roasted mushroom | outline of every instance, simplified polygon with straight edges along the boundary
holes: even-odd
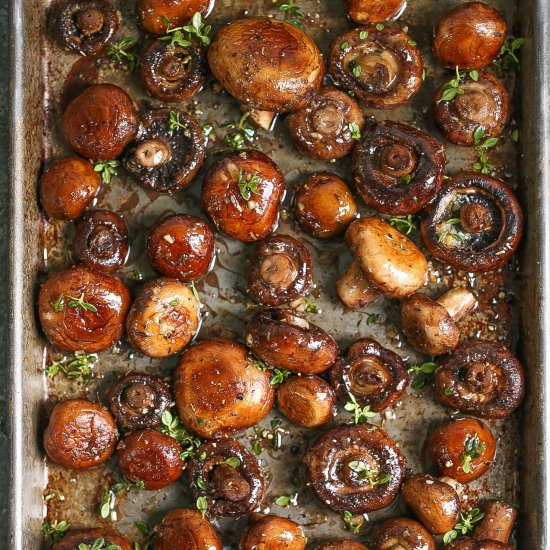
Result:
[[[403,549],[412,550],[436,550],[436,544],[430,533],[419,523],[406,517],[390,518],[383,522],[378,528],[374,542],[373,550],[399,550]]]
[[[414,214],[420,210],[435,197],[439,190],[445,173],[445,155],[443,146],[426,133],[404,124],[386,120],[377,124],[374,128],[366,133],[364,138],[354,149],[352,163],[355,187],[363,200],[370,206],[383,213],[394,215]]]
[[[209,515],[240,517],[250,512],[259,506],[265,494],[265,487],[262,473],[257,459],[238,442],[233,439],[224,438],[209,442],[205,442],[197,450],[188,465],[188,475],[194,499],[205,498]]]
[[[338,352],[338,347],[334,339],[319,327],[298,316],[291,308],[268,308],[252,316],[247,324],[246,344],[255,354],[269,365],[280,368],[304,374],[314,374],[327,370],[335,360]]]
[[[331,238],[343,233],[347,227],[357,216],[357,204],[347,184],[340,178],[334,174],[327,172],[319,172],[311,175],[298,187],[293,199],[293,206],[296,217],[302,228],[314,236],[320,238]]]
[[[260,303],[271,306],[276,306],[291,302],[306,293],[311,282],[312,263],[310,254],[305,246],[297,240],[287,235],[278,234],[266,238],[259,242],[249,263],[247,274],[247,288],[254,298]]]
[[[256,424],[268,414],[274,402],[274,390],[270,382],[270,374],[256,368],[246,347],[239,343],[228,339],[217,338],[202,341],[185,350],[175,371],[173,389],[179,414],[188,428],[201,437],[209,438],[226,436]]]
[[[444,405],[478,417],[491,419],[509,416],[521,403],[524,393],[524,371],[518,359],[503,346],[492,342],[484,341],[473,341],[462,344],[437,368],[435,375],[435,382],[437,397]]]
[[[113,272],[120,268],[126,261],[129,253],[128,232],[124,219],[120,215],[108,210],[94,210],[83,214],[76,224],[72,247],[72,257],[76,262],[80,262],[90,268],[96,268],[108,272]]]
[[[466,537],[452,543],[446,547],[450,550],[515,550],[515,547],[509,545],[501,542],[489,540],[476,540]]]
[[[285,194],[285,179],[279,168],[271,159],[261,152],[252,150],[232,153],[215,163],[205,175],[202,193],[202,207],[219,231],[230,237],[244,242],[260,240],[272,232],[278,222],[278,211]]]
[[[485,514],[482,521],[477,528],[475,532],[476,538],[482,540],[486,539],[503,543],[508,543],[518,516],[518,508],[503,501],[491,500],[487,502],[484,510]]]
[[[198,44],[194,43],[188,46],[173,45],[161,40],[150,40],[147,45],[141,58],[139,67],[141,80],[147,93],[157,99],[167,102],[180,102],[191,98],[201,90],[206,79],[207,70],[206,57],[204,51]]]
[[[368,338],[363,338],[351,345],[344,356],[336,360],[329,372],[330,380],[340,402],[348,402],[351,393],[361,406],[369,405],[373,411],[381,411],[395,404],[406,391],[409,380],[407,368],[399,355],[383,347],[377,342]]]
[[[137,138],[128,148],[123,159],[124,166],[133,177],[143,185],[160,193],[171,194],[188,186],[203,165],[205,158],[205,140],[200,126],[194,117],[184,111],[159,108],[145,112],[141,117],[142,128]]]
[[[403,104],[416,94],[422,82],[423,63],[420,51],[416,44],[406,32],[395,28],[377,25],[357,28],[347,31],[334,42],[329,55],[329,71],[336,84],[354,93],[357,98],[368,106],[380,109],[391,109]]]
[[[203,219],[187,214],[174,214],[159,221],[152,228],[147,240],[147,255],[153,268],[168,277],[174,277],[184,282],[194,281],[204,275],[212,268],[215,258],[214,235],[210,227]]]
[[[322,544],[315,549],[318,550],[368,550],[365,546],[357,542],[349,540],[336,540]]]
[[[200,304],[190,288],[175,279],[167,278],[160,278],[149,282],[142,287],[131,308],[126,321],[126,328],[128,339],[133,346],[143,353],[151,357],[166,357],[177,353],[191,341],[197,333],[200,325]]]
[[[403,478],[405,461],[397,445],[385,431],[373,425],[361,424],[353,426],[344,426],[331,429],[322,434],[304,458],[310,486],[323,505],[338,513],[349,512],[353,514],[363,514],[387,507],[396,497]]]
[[[220,29],[208,51],[208,60],[210,68],[223,87],[247,108],[277,112],[294,111],[306,105],[320,87],[324,76],[324,64],[320,53],[314,42],[304,31],[289,23],[272,18],[246,18],[229,23]]]
[[[130,305],[130,293],[123,283],[114,276],[82,266],[74,266],[49,277],[40,289],[38,303],[40,321],[45,334],[49,341],[62,351],[82,351],[86,353],[94,353],[108,349],[123,335],[124,321]]]
[[[175,509],[170,512],[163,518],[162,522],[155,527],[155,531],[154,550],[222,550],[222,543],[216,532],[207,518],[202,515],[197,509]]]
[[[307,539],[301,526],[293,521],[289,519],[271,515],[252,514],[260,517],[251,517],[251,522],[240,537],[239,550],[274,550],[278,549],[293,550],[304,550],[307,543]]]
[[[94,467],[106,461],[114,453],[117,442],[118,434],[115,422],[107,409],[100,404],[82,400],[67,400],[56,405],[51,414],[48,425],[45,431],[43,440],[46,453],[52,461],[66,468],[79,469],[86,469]]]
[[[315,428],[323,425],[332,420],[336,410],[336,396],[331,386],[321,378],[314,375],[308,376],[293,376],[289,378],[280,385],[277,394],[277,404],[284,416],[296,424],[309,428]]]
[[[88,161],[79,157],[72,156],[55,161],[42,176],[40,182],[40,201],[46,213],[50,218],[62,220],[74,220],[80,216],[86,207],[97,195],[101,186],[100,175],[94,171],[93,165]]]
[[[462,91],[454,96],[454,87],[450,97],[445,95],[451,81],[456,79],[449,80],[442,85],[435,94],[433,102],[433,110],[435,121],[446,139],[458,145],[470,146],[475,144],[482,143],[488,138],[499,136],[503,130],[508,118],[509,104],[508,94],[503,84],[497,77],[486,71],[478,71],[475,80],[469,74],[459,75],[460,83],[458,88]]]
[[[489,428],[481,421],[471,418],[461,418],[447,423],[434,430],[431,434],[428,443],[429,452],[436,467],[441,474],[464,484],[476,479],[487,472],[493,461],[496,453],[496,442]]]
[[[108,530],[99,528],[81,529],[68,531],[63,537],[55,546],[55,550],[80,550],[83,548],[94,548],[94,544],[100,544],[95,541],[103,541],[103,546],[96,546],[96,548],[104,548],[107,550],[111,548],[122,550],[133,550],[131,544],[124,538]]]
[[[347,270],[336,282],[336,290],[339,297],[346,306],[352,309],[363,309],[377,299],[381,295],[370,283],[361,270],[357,262],[354,260]]]
[[[320,90],[307,105],[289,115],[287,122],[291,138],[299,149],[308,155],[316,159],[325,160],[339,159],[347,155],[362,132],[364,125],[364,119],[361,109],[349,94],[331,87],[327,87]]]
[[[119,26],[119,15],[108,0],[69,0],[60,5],[55,17],[55,37],[65,49],[83,55],[100,55],[112,41]]]
[[[397,19],[404,11],[407,5],[407,0],[343,0],[346,4],[347,12],[350,18],[357,23],[363,24],[372,23],[378,23]]]
[[[168,409],[171,401],[170,391],[166,383],[158,376],[133,372],[129,372],[117,380],[110,388],[108,397],[110,410],[114,417],[119,427],[128,430],[134,430],[160,427],[162,414]]]
[[[128,94],[121,88],[112,84],[96,84],[88,87],[68,105],[63,115],[63,129],[66,140],[75,151],[86,158],[97,160],[109,160],[118,157],[138,133],[139,118],[136,106]]]
[[[512,191],[502,181],[478,172],[461,172],[443,183],[439,194],[435,201],[427,207],[422,218],[421,230],[424,243],[432,255],[456,268],[471,272],[484,272],[497,269],[510,260],[518,246],[522,235],[523,217],[521,206]]]
[[[451,485],[426,474],[416,474],[404,482],[402,489],[402,497],[405,504],[411,509],[414,514],[432,534],[443,534],[453,529],[460,519],[460,500],[458,494]]]
[[[401,321],[402,329],[408,341],[414,349],[424,354],[434,356],[445,354],[450,352],[457,347],[460,336],[460,330],[457,323],[477,305],[476,297],[465,288],[456,287],[446,292],[435,301],[422,293],[415,293],[404,301],[401,308]]]
[[[434,30],[433,47],[435,54],[444,65],[451,68],[468,69],[479,69],[491,63],[498,55],[505,40],[507,27],[506,23],[499,12],[487,4],[479,2],[469,2],[456,7],[444,15],[438,22]]]

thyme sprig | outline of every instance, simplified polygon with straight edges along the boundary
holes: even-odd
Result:
[[[445,83],[442,94],[438,102],[439,103],[446,101],[452,101],[458,95],[464,94],[464,90],[461,86],[466,76],[469,76],[472,80],[477,81],[479,78],[479,74],[477,70],[460,71],[458,65],[455,68],[455,78]]]
[[[465,535],[473,531],[476,524],[482,520],[485,514],[481,512],[478,508],[474,508],[466,512],[461,514],[461,521],[451,530],[444,534],[443,539],[444,544],[448,544],[456,539],[459,534]]]
[[[115,63],[120,64],[126,63],[130,72],[133,72],[139,64],[139,56],[130,51],[136,44],[136,40],[131,37],[125,37],[112,43],[105,52]]]
[[[204,26],[200,12],[196,12],[193,16],[189,25],[177,27],[172,27],[171,22],[167,17],[163,16],[163,19],[166,25],[166,35],[158,38],[160,40],[168,42],[167,48],[182,47],[187,47],[191,45],[193,36],[196,36],[203,46],[209,46],[211,42],[209,35],[211,29],[211,25]],[[187,32],[187,38],[185,34]]]
[[[60,372],[64,374],[67,378],[72,379],[82,378],[84,383],[88,383],[91,378],[93,368],[98,360],[97,354],[88,354],[76,352],[74,357],[75,358],[67,362],[68,358],[65,356],[58,360],[54,360],[44,369],[47,375],[52,378],[56,376]]]
[[[240,118],[237,123],[226,123],[220,126],[220,128],[228,130],[223,139],[226,144],[231,147],[238,150],[245,148],[248,143],[253,143],[256,133],[255,128],[248,124],[247,120],[250,116],[250,112],[245,112]]]
[[[161,419],[161,426],[160,431],[173,438],[181,444],[184,450],[181,454],[181,458],[185,460],[195,454],[196,450],[201,444],[201,440],[198,438],[193,436],[187,431],[178,415],[173,414],[168,410],[163,412]]]
[[[109,519],[114,522],[117,521],[116,502],[116,495],[123,491],[129,492],[132,489],[144,490],[144,484],[141,480],[134,484],[123,481],[119,481],[107,487],[103,492],[99,508],[100,517],[104,519]]]
[[[435,371],[437,367],[436,363],[432,361],[428,361],[420,365],[414,365],[408,368],[408,372],[414,376],[411,386],[414,389],[418,390],[422,389],[433,381]]]
[[[247,201],[251,199],[251,194],[261,195],[261,192],[259,191],[258,186],[261,182],[261,179],[257,172],[247,178],[244,173],[243,169],[240,169],[237,184],[240,193],[243,199]]]
[[[66,534],[70,526],[68,522],[64,520],[53,520],[49,522],[45,520],[42,525],[42,529],[44,536],[50,536],[54,544],[57,544]]]
[[[360,461],[351,461],[349,464],[350,469],[359,474],[359,479],[364,481],[368,481],[371,488],[374,489],[379,485],[383,485],[388,483],[392,478],[391,474],[380,474],[377,470],[371,469],[364,461],[358,460]]]
[[[463,472],[467,474],[471,472],[472,469],[471,464],[472,459],[477,458],[485,451],[487,447],[486,443],[480,440],[479,436],[476,432],[473,436],[467,438],[465,442],[464,449],[464,453],[461,458]]]
[[[103,182],[107,185],[111,183],[112,177],[117,175],[118,169],[121,164],[119,160],[113,159],[114,160],[102,161],[97,161],[94,165],[94,171],[100,173],[101,178]]]
[[[418,230],[417,222],[417,218],[413,215],[408,215],[406,216],[397,216],[390,218],[390,224],[400,231],[408,235],[413,231]]]
[[[345,404],[345,410],[349,411],[354,413],[354,423],[357,424],[367,423],[369,419],[376,416],[376,414],[370,410],[370,406],[361,407],[357,402],[353,394],[351,392],[347,394],[351,400]]]

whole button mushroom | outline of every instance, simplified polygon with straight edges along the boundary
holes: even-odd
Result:
[[[349,540],[336,540],[322,544],[315,549],[318,550],[368,550],[367,547],[357,542]]]
[[[49,277],[40,289],[38,303],[40,322],[47,339],[59,349],[66,351],[82,351],[86,353],[94,353],[108,349],[122,336],[124,329],[124,321],[130,306],[130,294],[126,286],[117,277],[82,266],[74,266]]]
[[[505,40],[507,27],[506,23],[499,12],[490,6],[480,2],[469,2],[458,6],[444,15],[439,21],[434,29],[433,48],[436,55],[446,67],[464,69],[478,69],[490,64],[498,55]]]
[[[95,172],[92,164],[87,160],[74,156],[54,161],[42,176],[40,182],[40,201],[46,213],[50,218],[62,220],[74,220],[80,216],[88,204],[90,204],[97,195],[101,187],[101,179],[99,174]]]
[[[337,38],[332,47],[329,56],[329,71],[336,85],[353,92],[358,99],[368,106],[380,109],[392,109],[405,103],[417,93],[422,83],[423,63],[420,51],[408,34],[400,29],[377,25],[352,29]]]
[[[400,517],[389,519],[383,522],[378,528],[374,541],[373,550],[399,550],[403,549],[412,550],[436,550],[436,545],[434,540],[426,529],[419,523],[408,518]]]
[[[239,546],[239,550],[256,550],[263,549],[267,550],[283,548],[287,550],[304,550],[307,543],[307,539],[301,526],[292,520],[272,515],[267,515],[253,514],[251,517],[251,522],[241,535]]]
[[[436,467],[441,474],[452,478],[463,484],[468,483],[486,473],[495,458],[496,450],[496,442],[490,430],[485,424],[478,420],[470,418],[463,418],[446,423],[435,430],[431,433],[428,443],[429,452]]]
[[[486,341],[470,341],[461,345],[446,359],[440,364],[435,373],[436,394],[440,402],[449,407],[478,417],[491,419],[507,417],[520,405],[524,395],[524,370],[518,359],[502,345]]]
[[[364,308],[379,298],[381,294],[373,287],[363,273],[357,262],[354,260],[347,270],[336,282],[336,291],[338,296],[345,305],[351,309],[362,309]]]
[[[334,237],[344,232],[349,224],[357,217],[357,205],[352,193],[348,186],[340,177],[328,172],[317,172],[306,178],[296,191],[293,200],[294,212],[301,227],[314,236],[320,238],[329,238]]]
[[[277,225],[279,208],[284,197],[285,189],[285,179],[279,168],[271,159],[261,152],[252,150],[232,153],[215,163],[205,175],[202,193],[202,207],[219,231],[232,238],[246,242],[257,241],[269,235]]]
[[[287,308],[269,308],[258,313],[251,317],[247,324],[247,330],[246,343],[254,354],[271,366],[304,374],[313,374],[325,371],[330,367],[337,357],[338,347],[334,339],[321,328],[296,315],[294,310]]]
[[[184,282],[194,281],[207,273],[212,267],[215,260],[215,248],[214,235],[207,222],[200,218],[187,214],[175,214],[161,220],[154,225],[147,239],[147,256],[153,268],[166,276],[177,278]]]
[[[114,452],[116,447],[118,435],[115,422],[107,409],[100,404],[82,400],[69,400],[57,404],[54,408],[45,431],[43,440],[46,453],[52,461],[66,468],[79,469],[93,468],[109,459]]]
[[[173,389],[179,415],[189,429],[201,437],[206,438],[223,437],[256,424],[266,416],[272,407],[274,400],[274,390],[270,382],[270,374],[256,368],[247,348],[239,343],[228,339],[216,338],[202,341],[185,350],[175,371]]]
[[[86,158],[98,160],[109,160],[118,157],[138,133],[139,118],[136,106],[128,94],[118,86],[111,84],[96,84],[88,87],[68,105],[63,115],[63,129],[66,140],[75,151]]]
[[[446,292],[435,301],[423,294],[415,293],[403,302],[401,310],[401,319],[402,329],[408,341],[414,349],[424,354],[433,356],[442,355],[450,352],[456,348],[459,342],[460,330],[457,323],[478,305],[475,296],[467,289],[456,287]]]
[[[265,18],[246,18],[229,23],[220,29],[208,51],[208,63],[214,75],[228,92],[247,107],[264,111],[283,112],[294,111],[306,105],[320,87],[324,76],[324,64],[320,53],[314,42],[304,31],[289,23],[275,19]]]
[[[151,281],[143,286],[132,305],[126,321],[126,331],[130,343],[141,352],[148,356],[158,358],[173,355],[185,347],[197,334],[200,324],[200,305],[190,288],[175,279],[161,278]]]
[[[396,403],[406,391],[409,380],[407,369],[402,359],[395,353],[383,347],[378,342],[364,337],[351,345],[344,356],[338,359],[331,368],[329,372],[330,380],[340,402],[347,402],[351,393],[361,406],[369,405],[372,410],[377,412],[385,409]]]
[[[397,19],[404,11],[407,5],[407,0],[343,0],[346,4],[348,16],[357,23],[363,24],[372,23],[378,23]]]
[[[501,542],[490,540],[475,540],[467,537],[451,543],[447,548],[450,550],[515,550],[515,547]]]
[[[87,529],[72,530],[65,533],[63,537],[55,546],[55,550],[80,550],[80,548],[94,548],[94,543],[99,544],[95,541],[103,541],[104,546],[99,546],[96,548],[104,548],[107,550],[111,548],[122,550],[131,550],[133,548],[127,540],[121,536],[106,529],[97,528]]]
[[[489,500],[485,507],[483,520],[476,529],[475,534],[477,539],[482,540],[486,539],[497,542],[506,543],[509,541],[511,535],[516,521],[518,517],[518,508],[503,501],[493,500]]]

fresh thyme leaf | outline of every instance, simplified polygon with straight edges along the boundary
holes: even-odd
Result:
[[[212,124],[207,123],[209,124],[204,124],[202,127],[203,134],[205,139],[208,141],[211,134],[214,138],[215,137],[214,130]]]
[[[240,169],[237,184],[241,195],[244,200],[248,201],[251,197],[251,193],[258,195],[262,195],[258,188],[258,186],[261,182],[261,178],[256,172],[247,179],[245,176],[243,169]]]
[[[171,307],[175,307],[179,305],[179,299],[175,298],[177,299],[174,299],[169,302],[169,306]]]
[[[445,388],[444,391],[444,395],[449,396],[453,393],[453,389],[451,388]]]
[[[204,491],[208,490],[207,489],[207,487],[206,483],[202,477],[198,477],[195,482],[198,487]]]
[[[180,120],[180,112],[170,111],[169,114],[169,129],[170,133],[171,133],[178,128],[182,128],[184,131],[187,127],[186,124],[182,123]]]
[[[350,47],[348,42],[346,41],[345,41],[341,43],[340,46],[343,51],[347,51]]]
[[[113,544],[107,544],[104,538],[99,537],[95,539],[91,544],[84,543],[80,543],[77,548],[80,550],[121,550],[119,545]]]
[[[320,311],[318,306],[310,297],[306,296],[305,298],[304,296],[305,304],[306,304],[305,309],[306,312],[315,314],[319,314]]]
[[[405,235],[409,235],[412,231],[417,230],[417,220],[415,216],[411,215],[405,216],[398,216],[390,218],[390,225],[394,226],[400,231],[405,233]]]
[[[367,32],[369,31],[360,31],[359,36],[360,39],[363,40],[367,38],[369,33]]]
[[[99,161],[94,164],[94,171],[100,173],[102,181],[106,184],[110,184],[111,180],[113,176],[117,175],[118,170],[117,170],[121,163],[115,159],[113,160],[103,161]]]
[[[302,10],[299,6],[295,5],[294,0],[286,0],[277,8],[280,12],[284,13],[290,17],[288,21],[296,27],[303,28],[304,24],[303,19],[305,15]],[[274,0],[275,4],[279,0]]]
[[[53,307],[56,312],[60,312],[63,311],[64,307],[64,294],[61,294],[54,303],[53,306]]]
[[[125,37],[111,44],[106,51],[107,55],[112,58],[114,62],[120,64],[127,63],[130,72],[133,72],[139,63],[139,57],[135,54],[129,51],[136,44],[136,40],[131,37]]]
[[[134,484],[123,481],[118,481],[104,489],[99,508],[100,517],[104,519],[109,519],[114,522],[117,521],[116,502],[116,494],[123,491],[129,492],[132,489],[144,490],[144,486],[143,482],[139,481]]]
[[[359,534],[362,528],[364,523],[364,519],[361,515],[355,516],[349,511],[345,511],[343,514],[344,524],[345,524],[345,528],[355,534]]]
[[[158,38],[161,40],[168,42],[168,48],[181,47],[186,47],[191,46],[191,41],[193,36],[196,36],[200,43],[204,46],[210,45],[211,40],[208,36],[211,30],[211,25],[205,26],[204,25],[201,14],[197,11],[193,16],[189,25],[178,27],[172,27],[169,18],[163,17],[164,21],[166,24],[166,35]],[[187,37],[183,34],[187,32]]]
[[[424,388],[424,387],[432,382],[437,365],[434,361],[429,361],[419,365],[414,365],[408,368],[409,373],[413,374],[414,376],[411,386],[414,389],[419,390]]]
[[[54,360],[44,369],[47,375],[52,378],[56,376],[60,372],[70,379],[82,378],[84,383],[86,383],[90,380],[93,368],[98,359],[97,354],[88,354],[76,352],[73,359],[69,361],[66,356],[59,360],[58,361]]]
[[[53,490],[46,493],[43,496],[44,501],[47,502],[54,500],[64,501],[65,497],[62,493],[58,491]]]
[[[200,304],[202,303],[200,299],[200,297],[194,283],[194,281],[190,281],[192,282],[188,285],[192,292],[193,296],[198,303]]]
[[[287,370],[283,369],[279,369],[275,368],[274,370],[273,368],[273,374],[270,383],[272,385],[277,385],[281,384],[290,376],[291,372]]]
[[[511,134],[511,140],[516,143],[519,141],[519,130],[515,129]]]
[[[410,174],[405,174],[398,179],[398,183],[402,184],[409,185],[412,179],[412,175]]]
[[[239,467],[241,463],[239,459],[235,457],[230,457],[226,459],[220,464],[225,464],[233,468],[237,468]]]
[[[245,112],[236,124],[232,123],[227,123],[220,126],[223,129],[227,129],[228,131],[224,136],[224,142],[231,147],[238,150],[245,148],[247,144],[246,142],[253,142],[255,137],[256,131],[253,127],[248,124],[247,120],[250,115],[250,112]]]
[[[83,309],[90,312],[97,313],[97,308],[93,304],[89,303],[84,300],[84,292],[78,297],[67,296],[68,301],[67,304],[68,307],[78,309],[78,310]]]
[[[451,530],[444,534],[443,539],[444,544],[448,544],[457,538],[459,534],[465,535],[472,532],[477,524],[482,520],[485,514],[481,512],[478,508],[474,508],[465,513],[461,513],[461,521]]]
[[[173,415],[169,410],[165,410],[161,417],[161,426],[160,431],[165,434],[173,438],[183,446],[184,450],[181,456],[184,459],[188,458],[194,455],[201,443],[200,439],[191,435],[186,429],[177,415]]]
[[[461,232],[454,226],[460,225],[460,219],[456,218],[451,218],[444,222],[446,228],[444,230],[441,234],[438,240],[439,243],[446,243],[447,239],[449,236],[453,239],[458,242],[462,242],[464,240]]]
[[[142,281],[144,277],[139,268],[135,267],[132,271],[129,276],[130,280],[137,283]]]
[[[360,140],[361,138],[361,132],[360,128],[358,124],[354,122],[348,124],[348,128],[351,134],[352,138],[356,140]]]
[[[367,325],[371,325],[376,323],[379,318],[379,314],[375,313],[369,313],[367,317]]]
[[[155,535],[153,530],[150,525],[146,522],[142,520],[137,520],[134,524],[137,529],[146,537],[146,540],[143,547],[143,550],[153,550],[154,544],[154,537]],[[141,549],[138,545],[138,550],[142,550]]]
[[[275,504],[282,507],[286,507],[290,505],[292,505],[296,506],[297,504],[298,493],[293,494],[295,495],[284,495],[279,497],[275,500]]]
[[[408,40],[408,44],[412,46],[417,46],[417,42],[413,40]]]
[[[380,23],[377,23],[375,29],[376,27],[376,30],[380,31],[384,30],[385,27],[384,24]]]
[[[361,407],[357,402],[356,399],[352,393],[348,393],[350,400],[344,407],[346,410],[354,413],[354,423],[357,424],[367,423],[369,419],[376,416],[376,414],[370,410],[370,406]]]
[[[66,534],[70,526],[68,522],[64,520],[54,520],[50,522],[45,520],[42,525],[42,529],[44,536],[51,536],[54,544],[57,544]]]
[[[371,488],[373,489],[380,485],[386,484],[390,481],[392,476],[389,474],[381,474],[376,470],[371,469],[365,462],[360,460],[358,461],[351,461],[349,464],[350,469],[359,474],[359,479],[364,481],[368,481]]]
[[[206,515],[208,507],[207,499],[203,496],[199,496],[196,501],[196,507],[201,513],[203,517],[203,519]]]
[[[499,71],[507,72],[516,64],[519,68],[520,63],[517,54],[519,50],[525,43],[525,39],[520,37],[521,38],[509,38],[506,40],[501,48],[498,58],[494,62]]]
[[[353,74],[356,78],[360,77],[362,73],[362,69],[360,65],[355,65],[352,70]]]
[[[464,453],[462,457],[462,467],[463,471],[467,474],[471,472],[471,463],[472,459],[477,458],[485,451],[486,447],[486,443],[481,441],[478,434],[476,433],[471,437],[467,437],[464,447]]]

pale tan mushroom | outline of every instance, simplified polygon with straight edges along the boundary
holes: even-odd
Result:
[[[518,508],[503,501],[491,500],[487,502],[485,509],[485,515],[482,521],[476,530],[475,535],[477,539],[487,539],[493,541],[508,543],[511,534],[518,516]]]
[[[352,309],[360,309],[364,308],[377,299],[381,295],[373,287],[362,273],[357,263],[354,261],[347,270],[336,282],[336,290],[339,297],[345,305]]]

